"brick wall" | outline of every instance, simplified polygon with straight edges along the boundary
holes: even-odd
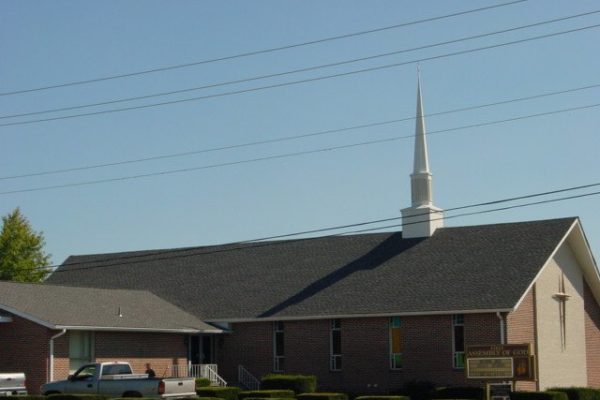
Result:
[[[586,354],[586,358],[588,381],[588,385],[596,388],[600,388],[600,308],[587,283],[584,283],[584,298],[585,320]]]
[[[536,348],[536,325],[535,302],[535,285],[526,295],[517,309],[509,314],[506,319],[507,323],[507,343],[512,344],[531,343],[532,350],[535,354]],[[516,390],[524,390],[533,391],[537,390],[537,382],[519,381],[516,385]]]
[[[273,370],[273,325],[269,322],[262,323],[236,323],[231,326],[232,333],[225,334],[217,338],[216,354],[219,367],[219,373],[228,382],[237,382],[237,365],[242,365],[250,370],[250,372],[259,378]]]
[[[151,363],[158,376],[171,376],[170,365],[187,365],[187,356],[188,352],[187,335],[180,334],[160,333],[95,332],[94,337],[94,354],[97,362],[101,362],[118,360],[130,362],[135,373],[143,373],[147,362]],[[0,323],[0,372],[26,372],[27,387],[29,394],[39,394],[40,386],[47,381],[49,372],[48,368],[49,346],[50,337],[58,333],[23,318],[13,316],[13,322],[7,323]],[[54,340],[54,380],[66,379],[69,373],[69,332]]]
[[[49,353],[48,342],[49,344],[49,329],[22,318],[12,315],[13,321],[9,323],[0,323],[0,372],[24,372],[26,375],[28,393],[39,393],[39,388],[41,384],[45,383],[47,374],[47,357]]]
[[[319,390],[341,390],[353,393],[387,392],[399,389],[405,382],[413,380],[428,380],[440,385],[467,385],[463,369],[454,370],[452,363],[452,319],[450,315],[402,317],[403,369],[391,371],[389,357],[389,318],[358,318],[341,320],[342,371],[330,371],[330,320],[284,321],[285,349],[285,373],[313,374],[318,376]],[[237,365],[241,364],[257,377],[273,371],[273,324],[269,322],[234,323],[232,333],[224,336],[220,343],[218,361],[220,371],[229,382],[237,381]],[[495,314],[466,314],[465,319],[465,344],[491,344],[500,342],[499,321]],[[472,385],[480,382],[467,382]]]
[[[97,362],[126,361],[130,363],[135,373],[144,373],[146,363],[150,363],[158,376],[171,376],[170,365],[177,365],[186,366],[188,350],[187,335],[168,333],[97,332],[94,334],[95,350],[94,354]]]

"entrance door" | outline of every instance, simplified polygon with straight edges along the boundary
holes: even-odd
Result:
[[[212,364],[216,362],[214,335],[199,334],[191,337],[191,354],[190,356],[192,364]]]

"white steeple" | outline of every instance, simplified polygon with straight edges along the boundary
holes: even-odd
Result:
[[[429,169],[425,122],[422,101],[420,75],[418,72],[417,100],[415,136],[414,159],[413,173],[411,175],[411,198],[412,202],[411,207],[402,210],[403,238],[430,237],[434,233],[436,229],[443,226],[443,210],[434,206],[432,198],[432,176]]]

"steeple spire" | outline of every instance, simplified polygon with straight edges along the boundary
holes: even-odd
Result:
[[[429,169],[428,154],[427,150],[425,121],[423,111],[421,88],[420,79],[420,72],[418,72],[417,93],[416,127],[415,130],[415,147],[414,166],[413,173],[417,173],[424,172],[429,173]]]
[[[428,151],[427,147],[425,121],[422,100],[420,74],[418,70],[417,89],[417,99],[413,172],[411,175],[411,207],[402,210],[403,238],[422,237],[427,237],[432,236],[436,229],[443,226],[443,210],[433,206],[432,191],[432,176],[429,169]]]

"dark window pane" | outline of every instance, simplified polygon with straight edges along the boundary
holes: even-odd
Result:
[[[464,350],[464,327],[462,326],[455,326],[454,329],[454,351],[459,352],[463,352]]]
[[[278,356],[283,356],[284,354],[284,336],[283,332],[276,332],[275,337],[275,355]]]
[[[332,331],[332,354],[335,355],[341,354],[341,332],[339,331]]]

